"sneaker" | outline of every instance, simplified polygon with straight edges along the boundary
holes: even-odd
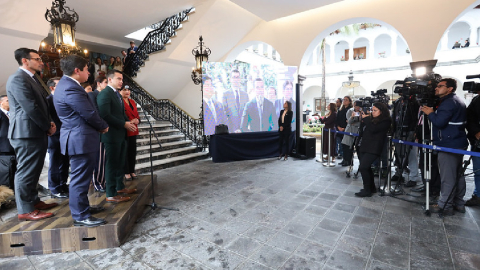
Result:
[[[477,195],[472,195],[472,198],[466,201],[465,206],[480,206],[480,197],[475,196]]]

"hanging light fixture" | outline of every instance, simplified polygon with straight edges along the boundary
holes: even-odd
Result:
[[[200,36],[198,46],[192,50],[192,54],[195,56],[196,66],[192,69],[192,73],[191,77],[194,83],[198,85],[199,84],[200,84],[202,80],[202,76],[203,62],[207,62],[208,58],[211,53],[210,49],[204,46],[203,38],[204,37]]]
[[[47,9],[45,14],[45,18],[51,25],[53,32],[54,40],[54,44],[52,47],[52,51],[57,51],[61,57],[72,54],[84,54],[83,50],[80,47],[76,46],[75,35],[75,26],[79,19],[78,14],[73,10],[66,6],[65,7],[66,0],[53,0],[51,9]]]

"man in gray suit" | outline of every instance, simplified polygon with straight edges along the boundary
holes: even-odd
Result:
[[[230,133],[240,132],[242,116],[245,105],[248,101],[248,95],[245,91],[241,90],[241,82],[240,73],[237,69],[231,71],[231,89],[223,93],[223,106],[225,113],[226,120],[228,127]]]
[[[241,128],[242,132],[252,132],[271,131],[275,131],[278,129],[277,125],[278,125],[274,104],[264,97],[264,82],[262,78],[257,78],[254,82],[256,97],[247,103],[243,112],[243,116],[241,124]]]
[[[9,77],[6,87],[10,106],[10,122],[8,136],[11,144],[15,151],[18,164],[15,176],[15,196],[17,207],[19,220],[37,220],[53,216],[53,213],[40,212],[40,210],[46,210],[59,205],[55,203],[47,204],[41,201],[38,196],[37,185],[42,169],[47,150],[47,135],[50,136],[55,133],[56,127],[50,117],[46,98],[48,94],[35,76],[35,72],[40,72],[44,66],[41,58],[35,50],[24,48],[20,48],[15,51],[15,57],[20,67],[17,72]]]

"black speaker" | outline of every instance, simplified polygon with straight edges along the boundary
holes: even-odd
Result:
[[[299,152],[301,155],[305,155],[308,158],[315,158],[316,154],[316,138],[312,137],[308,137],[302,136],[300,138],[299,148]]]

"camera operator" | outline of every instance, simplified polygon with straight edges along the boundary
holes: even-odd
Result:
[[[390,113],[386,104],[382,103],[373,103],[372,112],[371,116],[364,113],[362,115],[362,122],[360,130],[362,130],[362,138],[359,149],[360,155],[360,163],[359,170],[362,176],[364,188],[357,193],[355,193],[355,196],[362,197],[371,197],[377,190],[374,181],[373,171],[371,167],[372,163],[381,155],[387,135],[391,125],[391,120]]]
[[[355,101],[354,107],[349,109],[346,114],[347,120],[347,125],[344,132],[358,133],[360,126],[361,122],[361,118],[362,102],[360,101]],[[344,135],[342,142],[342,147],[344,155],[343,160],[341,164],[343,166],[348,166],[352,164],[353,160],[354,143],[356,137],[348,135]]]
[[[467,124],[468,138],[470,142],[471,146],[471,151],[480,152],[480,150],[477,146],[479,142],[480,138],[480,100],[479,96],[480,92],[477,92],[477,94],[469,105],[467,109]],[[465,204],[467,206],[480,206],[480,157],[472,156],[473,169],[474,173],[474,178],[475,188],[473,193],[471,199],[467,200]]]
[[[418,121],[418,116],[420,105],[414,94],[406,93],[396,100],[393,106],[393,114],[392,112],[394,138],[414,142],[415,131]],[[404,185],[407,187],[411,187],[415,186],[419,177],[418,166],[418,147],[414,146],[409,146],[397,143],[395,145],[395,174],[392,178],[392,181],[402,181],[403,179],[402,173],[408,164],[410,170],[409,177],[409,181]]]
[[[421,110],[427,115],[432,124],[433,134],[433,143],[437,146],[461,149],[466,149],[468,145],[465,129],[466,117],[466,106],[455,94],[457,86],[456,80],[448,78],[449,79],[442,79],[437,85],[435,91],[435,95],[440,98],[436,112],[432,107],[423,106]],[[465,203],[463,199],[466,189],[466,184],[464,176],[460,173],[462,169],[463,155],[444,152],[438,152],[438,165],[440,173],[441,183],[441,190],[438,204],[431,207],[432,213],[441,213],[444,215],[453,215],[453,210],[465,213]],[[448,199],[453,190],[453,199]]]

